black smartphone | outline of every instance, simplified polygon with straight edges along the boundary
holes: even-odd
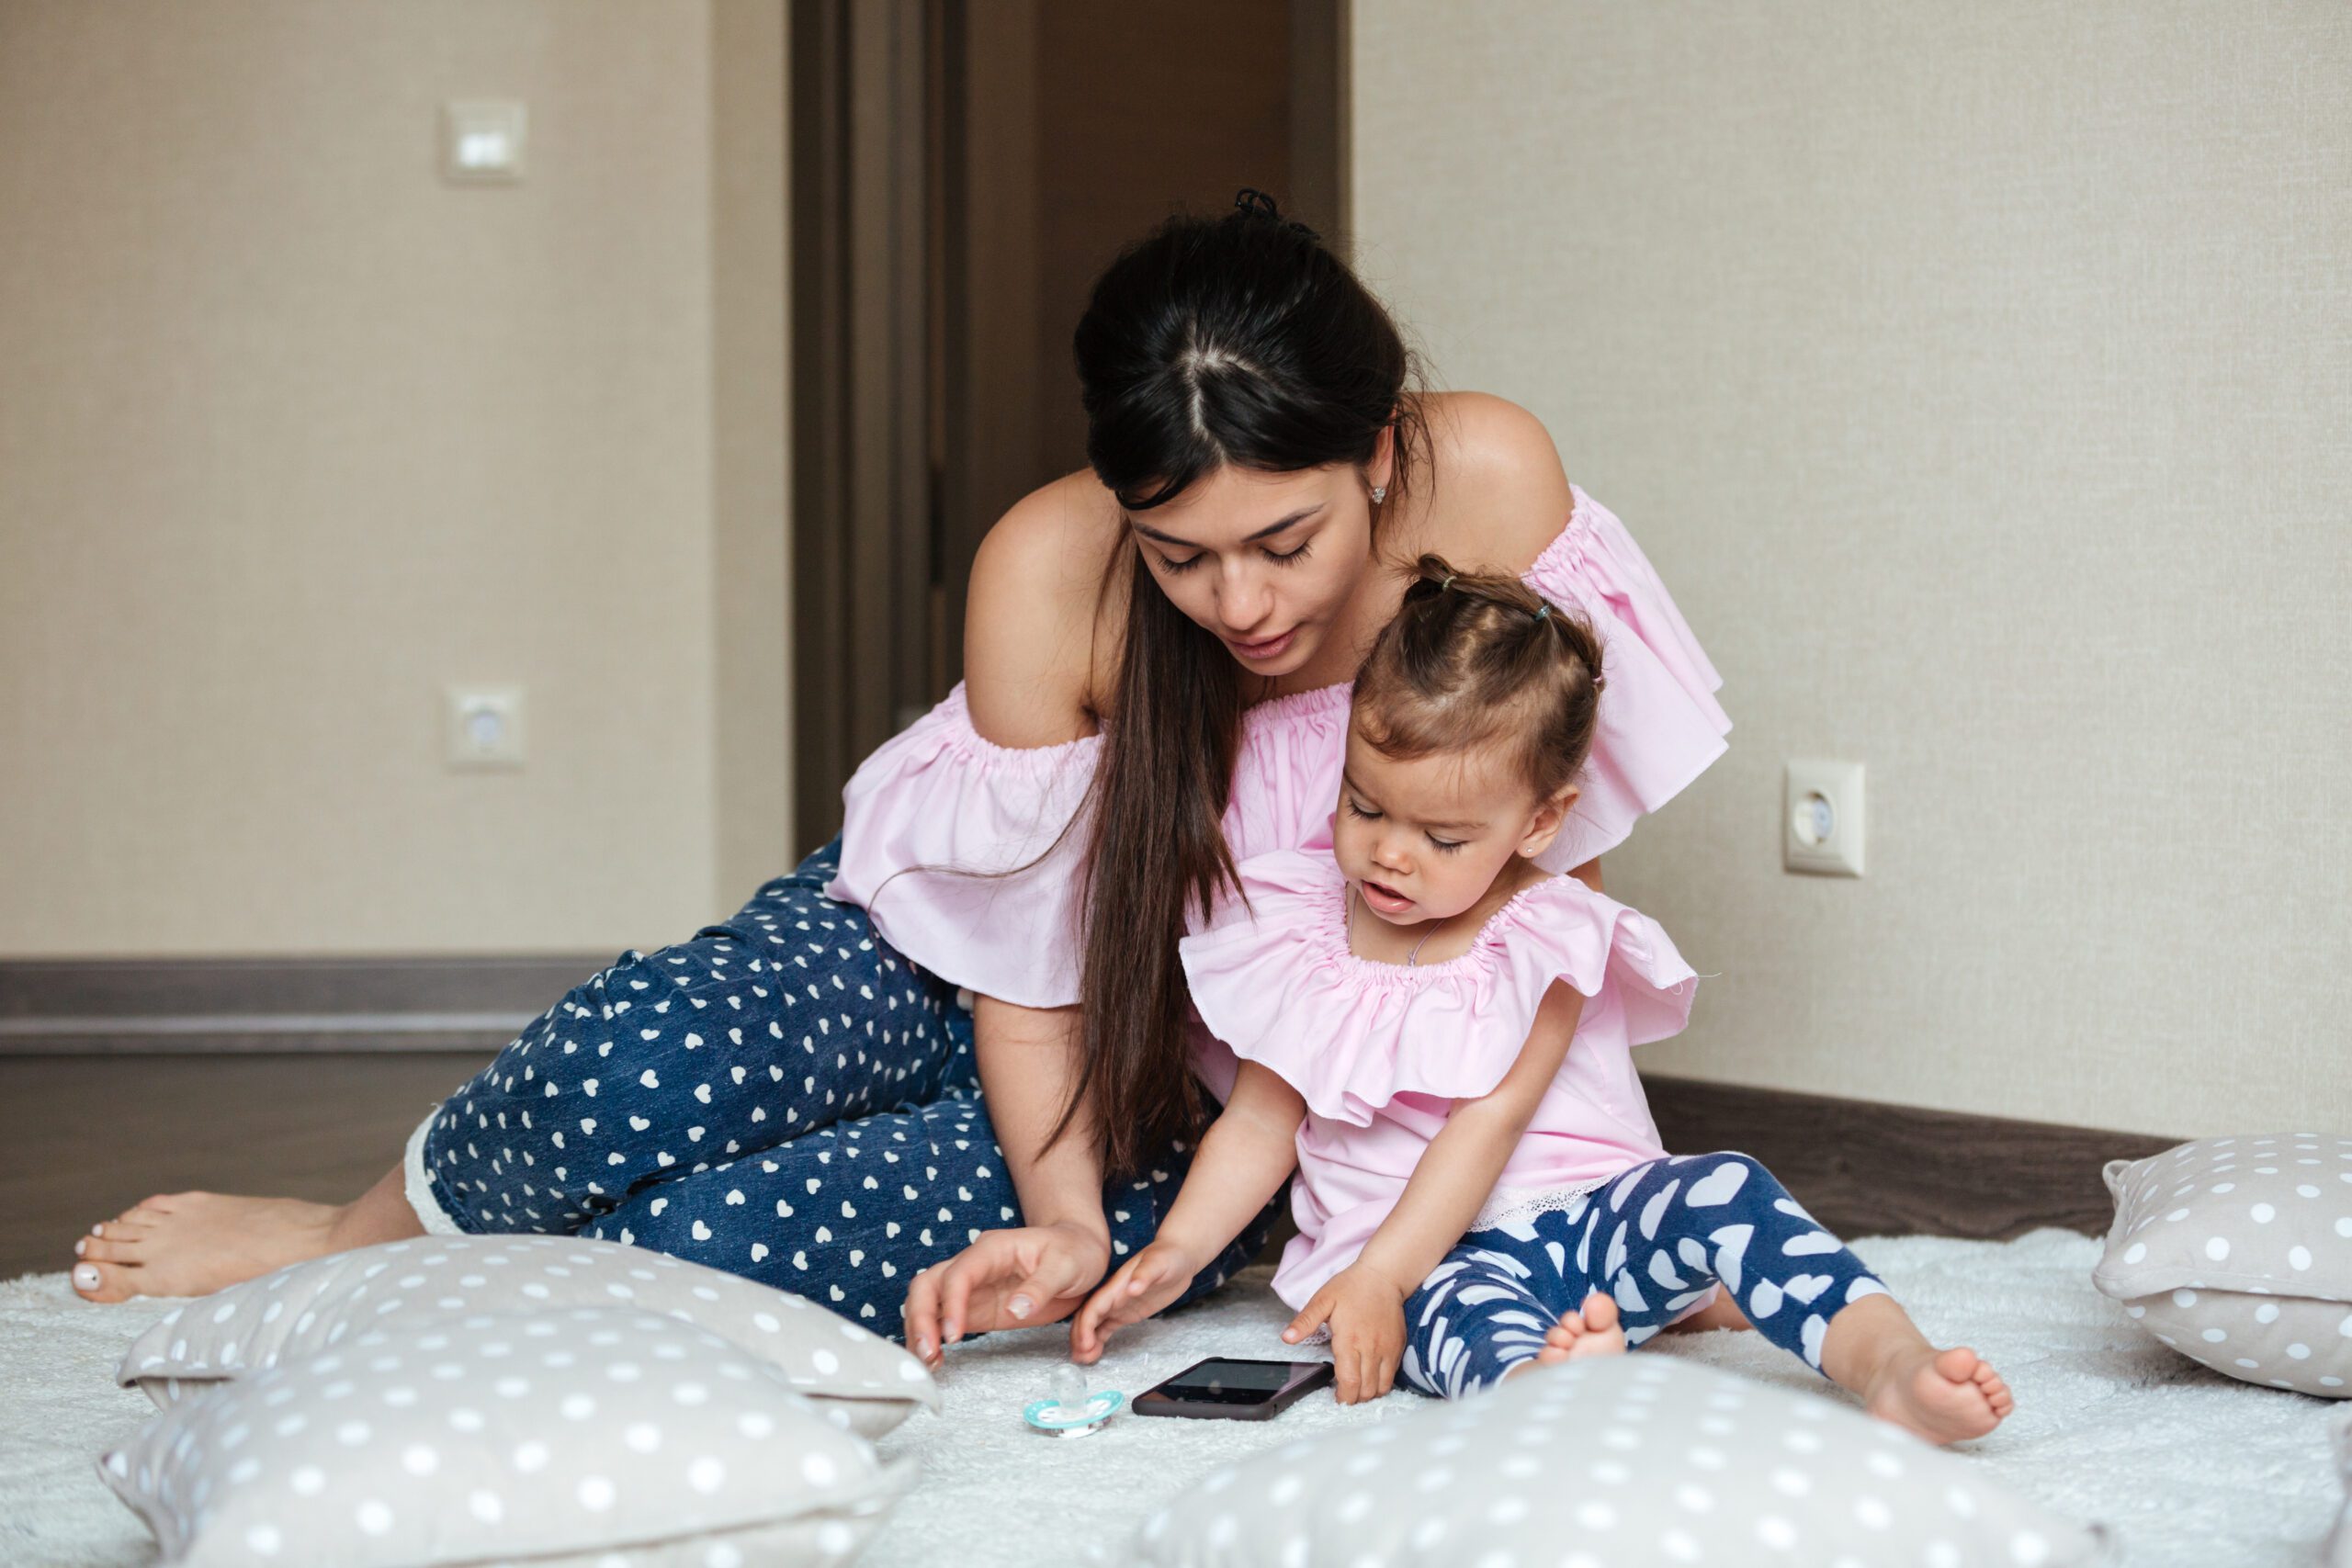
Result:
[[[1306,1393],[1334,1382],[1333,1364],[1327,1361],[1284,1361],[1211,1358],[1200,1361],[1137,1395],[1131,1407],[1138,1414],[1151,1416],[1258,1420],[1270,1419]]]

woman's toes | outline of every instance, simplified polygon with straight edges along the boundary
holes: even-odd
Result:
[[[83,1238],[76,1246],[76,1254],[87,1263],[132,1263],[138,1261],[141,1249],[136,1241],[128,1238],[119,1240],[90,1238]]]
[[[113,1303],[127,1300],[134,1293],[129,1287],[125,1270],[83,1261],[73,1269],[72,1280],[74,1290],[85,1299],[96,1303]]]

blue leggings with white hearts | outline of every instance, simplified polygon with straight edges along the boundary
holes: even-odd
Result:
[[[1637,1166],[1566,1207],[1464,1236],[1407,1302],[1408,1342],[1399,1371],[1404,1381],[1425,1393],[1456,1398],[1492,1386],[1515,1366],[1538,1355],[1547,1330],[1597,1289],[1615,1298],[1630,1345],[1638,1347],[1699,1303],[1708,1287],[1720,1282],[1759,1332],[1817,1370],[1829,1318],[1846,1303],[1886,1289],[1843,1244],[1822,1229],[1764,1167],[1742,1153],[1671,1156]]]
[[[997,1144],[977,1073],[971,1015],[958,1005],[956,987],[892,950],[859,907],[834,902],[822,892],[838,868],[838,839],[760,889],[733,919],[650,953],[634,951],[561,998],[418,1126],[406,1159],[409,1198],[429,1232],[586,1235],[647,1247],[799,1293],[885,1337],[899,1337],[909,1280],[991,1229],[1022,1224],[1020,1201]],[[1114,1261],[1149,1242],[1179,1191],[1198,1145],[1180,1140],[1102,1191]],[[1262,1248],[1286,1190],[1186,1290],[1184,1302],[1211,1292]]]

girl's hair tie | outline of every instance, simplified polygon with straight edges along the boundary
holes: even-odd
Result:
[[[1457,574],[1448,573],[1442,581],[1440,585],[1441,592],[1446,591]]]
[[[1546,600],[1540,606],[1535,615],[1535,619],[1540,622],[1548,620],[1551,609],[1551,604]]]

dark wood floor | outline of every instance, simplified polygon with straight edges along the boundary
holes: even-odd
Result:
[[[489,1049],[457,1052],[0,1057],[0,1278],[71,1267],[73,1239],[153,1191],[194,1189],[347,1201],[395,1164],[415,1122],[490,1059]],[[2047,1224],[2099,1233],[2112,1212],[2098,1173],[2104,1159],[2153,1154],[2174,1141],[1659,1077],[1646,1085],[1667,1147],[1686,1150],[1739,1148],[1758,1157],[1835,1233],[1853,1235],[1917,1232],[1999,1239]]]
[[[491,1053],[0,1057],[0,1278],[71,1268],[73,1239],[153,1191],[196,1189],[343,1201],[362,1191],[400,1158],[407,1134],[434,1105],[481,1067]]]

